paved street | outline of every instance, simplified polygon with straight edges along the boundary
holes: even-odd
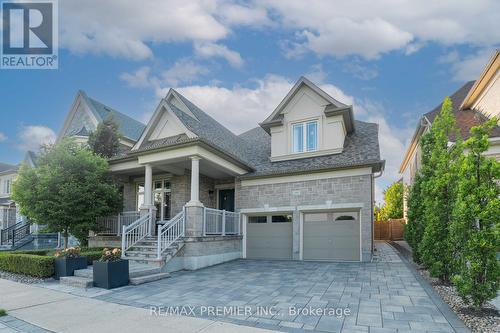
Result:
[[[194,306],[199,316],[214,317],[201,311],[209,306],[220,307],[243,307],[252,309],[251,313],[219,315],[214,318],[244,325],[284,331],[353,332],[467,332],[463,325],[433,293],[400,258],[392,247],[382,242],[376,242],[376,255],[372,263],[342,263],[239,260],[199,270],[174,273],[171,278],[139,286],[129,286],[95,297],[102,300],[144,308],[152,306],[169,307]],[[330,314],[298,315],[289,310],[302,308],[348,310],[351,314],[339,317]],[[260,309],[272,309],[266,313],[255,313]]]

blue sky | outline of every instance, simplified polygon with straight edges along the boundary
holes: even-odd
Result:
[[[379,123],[382,154],[387,161],[386,174],[377,182],[377,196],[390,183],[398,179],[397,169],[420,114],[428,111],[468,80],[475,79],[493,51],[500,44],[500,30],[496,28],[500,18],[499,2],[492,1],[403,1],[383,0],[375,2],[357,1],[284,1],[262,0],[233,2],[221,0],[191,1],[59,1],[59,70],[0,70],[0,162],[17,164],[27,149],[36,149],[39,144],[53,140],[60,129],[78,89],[83,89],[90,96],[145,123],[169,87],[175,87],[199,106],[236,133],[252,128],[270,114],[292,85],[301,75],[305,75],[340,101],[354,105],[355,115],[358,119]]]

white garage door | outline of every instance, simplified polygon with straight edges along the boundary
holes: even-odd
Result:
[[[249,216],[247,220],[246,235],[246,257],[250,259],[292,259],[292,240],[293,224],[291,215],[278,215],[274,216]]]
[[[333,212],[309,213],[304,214],[303,231],[303,258],[306,260],[337,260],[360,261],[360,229],[358,213]]]

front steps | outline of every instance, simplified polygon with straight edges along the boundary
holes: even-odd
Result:
[[[169,277],[169,274],[162,271],[167,262],[175,256],[180,249],[184,246],[184,242],[176,242],[162,254],[162,258],[157,258],[157,239],[154,237],[149,237],[142,240],[124,253],[124,258],[129,260],[129,284],[133,285],[137,285],[162,279]],[[93,286],[93,271],[91,267],[75,271],[74,276],[64,277],[60,277],[60,284],[74,287],[85,288],[89,288]]]
[[[169,277],[169,273],[165,273],[161,271],[161,267],[153,267],[147,264],[141,264],[130,261],[129,272],[129,284],[133,285],[137,285],[162,279]],[[85,289],[93,287],[93,270],[91,266],[88,268],[74,271],[75,276],[60,277],[60,284]]]

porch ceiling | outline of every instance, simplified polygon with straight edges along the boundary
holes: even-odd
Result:
[[[183,175],[186,171],[191,169],[191,161],[188,157],[184,159],[170,162],[161,162],[151,163],[153,174],[160,174],[169,173],[175,175]],[[221,167],[214,163],[207,160],[201,159],[200,162],[200,174],[207,176],[214,179],[225,179],[236,176],[235,174]],[[114,175],[144,177],[144,165],[138,164],[135,160],[135,164],[129,164],[129,168],[111,168]]]

